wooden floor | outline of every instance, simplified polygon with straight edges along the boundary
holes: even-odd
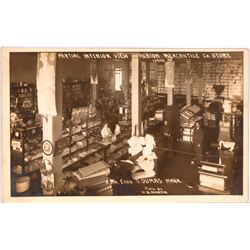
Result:
[[[158,145],[159,149],[158,150],[158,176],[161,178],[177,178],[181,180],[187,184],[191,186],[197,186],[199,182],[198,169],[195,164],[191,164],[195,157],[193,148],[192,144],[188,143],[175,143],[173,150],[166,150],[170,148],[165,143],[162,137]],[[242,194],[242,186],[243,180],[242,182],[243,170],[242,157],[237,156],[234,160],[235,163],[233,168],[231,194],[235,194],[239,195]],[[211,152],[210,159],[214,160],[218,160],[218,152]]]

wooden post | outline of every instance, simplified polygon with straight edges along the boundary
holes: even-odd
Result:
[[[112,92],[114,93],[115,91],[115,64],[113,63],[111,64],[111,68],[110,83],[110,87]]]
[[[97,87],[99,78],[98,73],[98,68],[97,61],[93,61],[90,65],[90,70],[92,91],[91,103],[94,107],[95,106],[97,98]]]
[[[55,156],[53,154],[56,141],[62,138],[62,85],[61,81],[57,81],[56,74],[56,53],[39,53],[38,67],[37,78],[37,84],[45,84],[44,81],[50,81],[45,83],[48,88],[55,88],[54,91],[48,90],[50,94],[45,98],[48,98],[47,102],[53,102],[49,98],[55,98],[56,108],[57,114],[47,114],[43,113],[44,117],[43,122],[43,141],[47,141],[51,143],[52,147],[52,152],[48,154],[44,150],[43,156],[43,160],[49,160],[53,165],[54,180],[55,188],[55,192],[60,188],[63,180],[62,177],[62,154],[60,153]],[[48,64],[42,64],[41,58],[48,61]],[[43,89],[44,93],[42,93],[46,96],[46,91],[47,90]],[[39,94],[43,94],[38,90],[38,97],[39,99]],[[51,60],[52,57],[55,60]]]
[[[185,77],[186,89],[186,105],[190,105],[191,104],[192,88],[192,70],[191,61],[189,60],[187,60],[186,63]]]
[[[198,102],[201,106],[202,105],[203,86],[203,63],[197,63],[196,66],[196,84],[198,84],[198,94],[197,92],[198,96]]]
[[[93,92],[92,101],[92,105],[95,106],[97,98],[97,85],[96,84],[92,84],[92,94]]]
[[[171,59],[165,62],[165,86],[167,89],[167,106],[169,106],[173,105],[173,96],[174,80],[174,76],[175,64]]]
[[[191,100],[192,90],[192,84],[188,82],[186,84],[186,104],[189,105],[191,104]]]
[[[203,88],[203,79],[204,78],[200,77],[198,79],[198,102],[201,106],[202,104],[202,102],[203,98],[202,100]]]
[[[150,76],[149,78],[150,72],[150,70],[149,65],[150,65],[148,61],[146,63],[146,96],[149,96],[150,94],[150,85],[149,87],[150,83],[150,78],[149,80]]]
[[[142,134],[141,115],[140,92],[140,63],[138,54],[132,54],[132,80],[132,136],[137,136]]]
[[[172,106],[173,104],[173,87],[168,87],[167,90],[167,106]]]

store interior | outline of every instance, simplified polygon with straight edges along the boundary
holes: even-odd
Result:
[[[121,196],[146,195],[243,195],[243,100],[244,93],[243,64],[243,54],[238,52],[222,53],[196,53],[128,52],[124,53],[118,52],[19,52],[10,54],[10,142],[11,162],[10,171],[12,196]]]

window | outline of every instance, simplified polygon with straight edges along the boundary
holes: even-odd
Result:
[[[120,68],[115,68],[115,91],[121,91],[122,79],[122,69]]]

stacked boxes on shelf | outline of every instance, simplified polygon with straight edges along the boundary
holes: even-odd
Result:
[[[63,150],[62,154],[63,154],[65,160],[64,167],[66,167],[72,163],[68,162],[67,164],[68,156],[75,162],[89,155],[91,155],[97,150],[92,148],[91,146],[100,140],[101,122],[95,108],[90,105],[89,107],[82,107],[75,109],[73,109],[72,113],[71,128],[66,128],[63,135]]]
[[[167,92],[167,90],[165,86],[165,71],[164,64],[160,64],[158,65],[157,78],[157,93],[162,94],[166,94]]]
[[[35,116],[37,112],[37,92],[36,85],[32,83],[27,83],[22,82],[18,83],[11,83],[10,86],[10,111],[16,113],[19,118],[23,120],[24,124],[31,120],[34,123]]]
[[[34,126],[26,128],[16,128],[13,133],[11,141],[12,153],[13,156],[16,156],[13,160],[13,170],[15,173],[18,168],[18,166],[22,166],[22,172],[20,168],[20,172],[24,173],[26,168],[25,167],[31,164],[33,160],[41,159],[42,157],[42,143],[43,137],[42,126],[43,125],[39,124],[34,125]],[[21,157],[17,157],[18,153]],[[20,160],[15,160],[18,159]]]
[[[203,84],[203,96],[209,99],[214,99],[216,96],[213,86],[215,84],[221,84],[225,86],[225,88],[221,95],[222,97],[234,99],[234,96],[238,96],[242,97],[243,79],[242,64],[242,60],[233,59],[235,60],[205,62],[203,63],[202,70],[202,77],[199,77],[196,71],[196,67],[193,67],[192,78],[192,95],[198,96],[198,84]],[[174,94],[182,95],[186,95],[186,89],[184,67],[184,63],[175,66],[175,77],[174,79],[175,83]]]
[[[182,95],[186,95],[186,89],[185,78],[185,74],[183,68],[184,67],[179,66],[178,68],[176,65],[175,70],[174,80],[175,86],[173,92],[174,90],[174,94]]]
[[[11,87],[10,103],[11,119],[10,123],[11,129],[11,143],[12,155],[15,155],[12,160],[13,170],[14,172],[23,173],[24,171],[31,162],[38,159],[42,157],[42,141],[43,137],[42,124],[36,123],[37,105],[37,94],[36,85],[32,83],[27,83],[22,82],[18,83],[11,83],[10,87]]]
[[[22,191],[22,192],[17,188],[18,184],[22,178],[30,180],[30,186],[37,182],[39,187],[40,169],[40,161],[42,157],[42,145],[43,135],[42,124],[37,122],[37,94],[36,85],[32,83],[27,83],[21,82],[19,83],[11,83],[10,88],[11,88],[10,95],[10,105],[11,117],[10,121],[11,135],[11,183],[12,187],[11,189],[12,195],[17,196],[20,192],[23,195],[29,195]]]
[[[242,96],[243,79],[242,68],[242,60],[230,60],[226,61],[223,61],[204,63],[203,69],[203,73],[204,95],[210,99],[214,99],[215,95],[213,88],[213,84],[219,83],[225,86],[225,90],[221,93],[221,97],[233,99],[235,95],[236,96]]]
[[[63,79],[63,130],[62,141],[60,142],[62,146],[63,164],[63,168],[67,167],[73,163],[77,162],[81,159],[87,156],[95,154],[95,150],[93,144],[100,139],[101,123],[99,115],[97,113],[96,109],[90,102],[90,91],[89,82],[78,80],[69,80]]]

